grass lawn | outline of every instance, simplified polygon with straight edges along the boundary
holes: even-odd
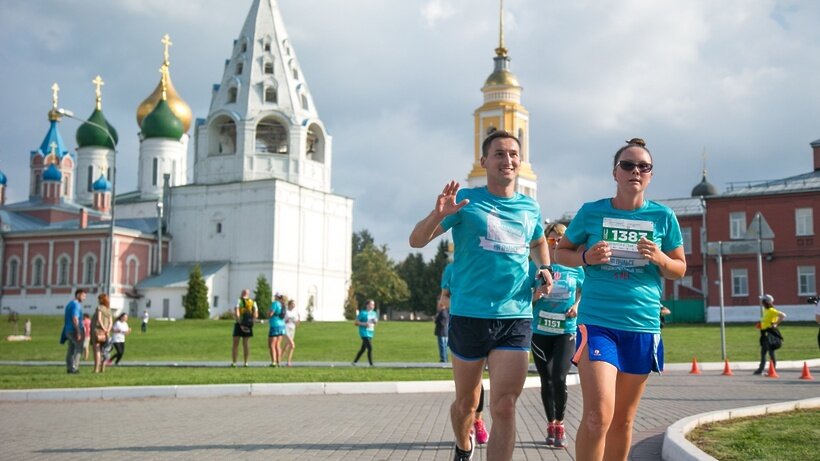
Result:
[[[101,377],[86,372],[68,379],[62,367],[35,367],[1,366],[0,371],[0,388],[118,386],[122,385],[275,382],[358,381],[451,379],[450,370],[317,368],[269,369],[252,368],[247,370],[172,368],[119,368]],[[230,361],[233,321],[208,320],[150,321],[147,335],[139,333],[139,320],[131,320],[133,331],[126,341],[125,362],[164,361],[221,361],[227,365]],[[374,359],[375,363],[394,362],[437,362],[438,356],[432,322],[383,322],[378,325],[374,342]],[[297,330],[294,362],[351,362],[360,345],[356,327],[351,322],[303,322]],[[720,335],[718,326],[673,324],[663,330],[667,363],[689,363],[694,356],[701,362],[720,361]],[[23,342],[0,341],[0,361],[64,361],[66,347],[58,343],[63,318],[55,316],[32,316],[32,340]],[[778,355],[780,360],[801,360],[817,357],[816,325],[809,323],[786,323],[781,328],[786,340]],[[727,350],[730,361],[758,361],[758,331],[750,324],[727,326]],[[267,324],[256,326],[251,343],[251,361],[268,361],[267,342]],[[12,327],[3,316],[0,320],[4,337],[13,332]],[[83,365],[84,371],[90,371],[90,367]]]
[[[767,415],[760,417],[752,417],[714,423],[701,426],[688,434],[687,439],[714,458],[724,461],[740,461],[753,460],[764,461],[817,459],[820,442],[820,410],[814,409]]]

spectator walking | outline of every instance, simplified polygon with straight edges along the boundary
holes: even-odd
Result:
[[[776,370],[776,357],[775,350],[779,348],[782,343],[782,336],[778,329],[779,324],[783,322],[786,318],[786,314],[777,310],[773,305],[774,299],[771,295],[766,294],[760,298],[763,309],[760,322],[760,336],[759,340],[760,348],[760,361],[758,369],[752,374],[758,375],[762,374],[766,365],[766,356],[768,355]]]
[[[285,332],[285,308],[282,303],[283,295],[276,293],[273,301],[268,312],[269,320],[268,346],[271,360],[271,367],[280,367],[282,350],[281,345],[281,339]]]
[[[249,341],[253,334],[254,323],[258,316],[258,308],[256,302],[249,298],[249,289],[244,289],[234,308],[235,322],[233,333],[232,358],[232,362],[231,367],[236,367],[238,351],[238,345],[241,337],[243,348],[244,367],[248,367],[249,353]]]
[[[24,336],[28,337],[29,339],[31,336],[31,332],[32,324],[31,320],[27,318],[24,324]]]
[[[105,355],[105,349],[108,343],[111,339],[111,331],[113,327],[113,315],[109,306],[109,298],[107,294],[103,293],[98,296],[98,305],[95,311],[92,323],[92,332],[94,355],[94,373],[101,373],[105,371],[107,357]]]
[[[86,297],[86,291],[80,288],[75,291],[74,297],[65,307],[64,320],[64,324],[60,340],[61,345],[67,343],[66,365],[67,373],[72,374],[79,373],[80,360],[82,352],[83,329],[81,320],[82,310],[82,303]]]
[[[112,343],[116,353],[108,360],[108,364],[118,365],[123,357],[125,350],[125,344],[126,336],[130,334],[131,330],[128,324],[128,317],[127,313],[121,313],[117,318],[117,320],[114,324],[112,330]]]
[[[88,360],[89,358],[91,335],[91,322],[90,315],[84,312],[82,321],[83,333],[83,360]]]
[[[295,347],[295,333],[296,327],[301,323],[299,311],[296,308],[295,301],[290,299],[287,304],[287,308],[284,319],[285,323],[285,342],[282,349],[282,355],[287,354],[287,365],[288,367],[292,366],[292,358]]]
[[[150,315],[148,311],[144,310],[142,318],[141,329],[141,333],[146,333],[147,331],[148,324]]]

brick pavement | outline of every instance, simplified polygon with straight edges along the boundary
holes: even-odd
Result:
[[[29,460],[83,460],[91,458],[198,460],[244,459],[287,460],[449,460],[452,443],[447,411],[453,394],[422,394],[330,395],[254,397],[220,397],[204,399],[146,399],[76,402],[0,402],[0,459]],[[690,414],[820,396],[819,382],[798,380],[800,370],[784,370],[780,379],[762,378],[743,371],[726,378],[716,371],[694,376],[679,371],[651,377],[639,411],[630,460],[659,460],[663,431],[669,424]],[[525,389],[518,407],[518,439],[513,460],[574,460],[574,448],[555,450],[543,446],[543,413],[538,389]],[[567,426],[571,446],[578,426],[580,409],[580,388],[573,385],[570,390]],[[483,449],[478,449],[474,460],[485,460]]]

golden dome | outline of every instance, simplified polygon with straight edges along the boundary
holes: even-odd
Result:
[[[166,100],[175,116],[183,123],[183,130],[186,134],[191,126],[192,116],[192,112],[190,107],[177,93],[172,83],[168,74],[166,86]],[[152,112],[158,103],[162,98],[162,82],[161,79],[156,88],[139,106],[137,112],[137,124],[141,127],[143,119]]]
[[[513,86],[517,87],[520,86],[516,76],[512,73],[506,70],[497,70],[490,75],[485,82],[485,86]]]

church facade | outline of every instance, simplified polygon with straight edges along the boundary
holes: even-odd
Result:
[[[170,80],[169,36],[162,38],[165,49],[160,81],[153,93],[136,109],[140,140],[137,191],[115,194],[115,185],[108,181],[115,161],[117,135],[101,111],[101,81],[97,83],[97,109],[77,132],[77,152],[66,149],[56,126],[61,117],[55,90],[49,130],[39,149],[32,153],[29,201],[0,206],[1,307],[24,313],[59,314],[76,286],[86,288],[92,294],[110,291],[113,307],[136,313],[146,310],[154,317],[182,318],[189,271],[199,263],[209,290],[210,313],[213,318],[230,310],[243,288],[254,289],[258,276],[264,276],[275,290],[295,299],[304,319],[308,312],[318,320],[341,320],[351,272],[352,199],[334,194],[331,187],[332,139],[320,119],[275,0],[254,0],[227,62],[221,82],[214,86],[208,117],[193,119],[190,108],[179,96]],[[193,177],[187,178],[190,136],[192,132]],[[8,180],[1,176],[0,195]],[[114,264],[106,262],[111,250]],[[87,309],[95,301],[89,296]]]

